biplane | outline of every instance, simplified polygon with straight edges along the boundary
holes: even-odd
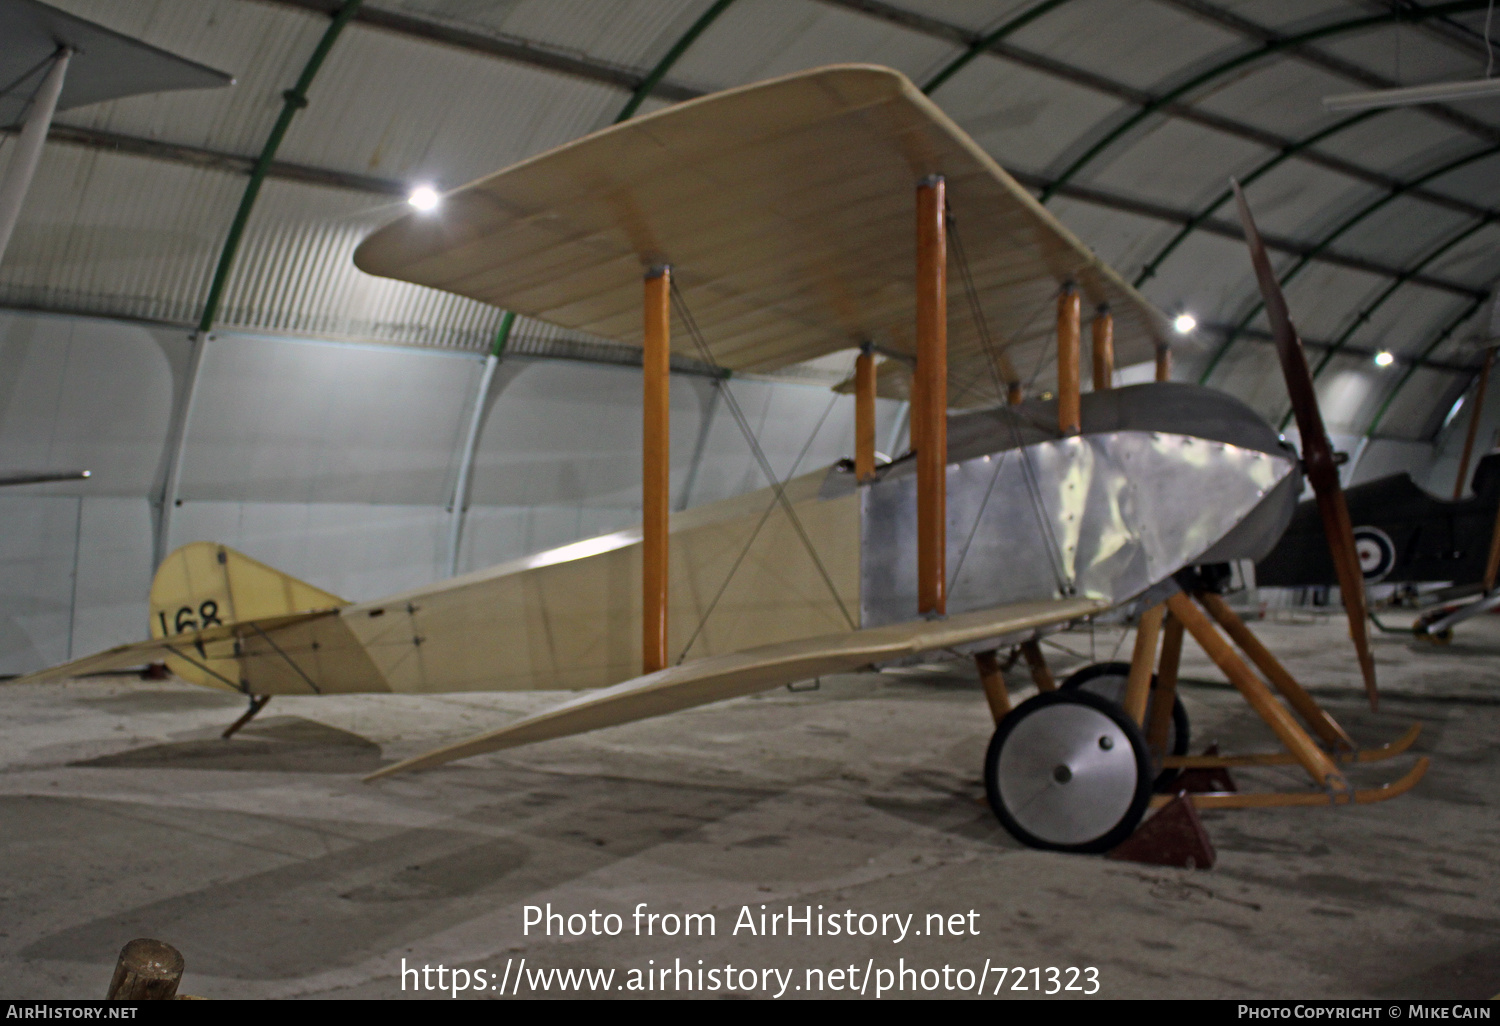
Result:
[[[1250,408],[1216,391],[1170,382],[1167,319],[1093,254],[899,72],[841,64],[696,99],[598,132],[449,193],[439,211],[403,217],[364,240],[354,257],[361,270],[449,291],[643,349],[643,525],[369,602],[348,602],[219,545],[196,541],[165,559],[150,590],[152,638],[24,678],[70,677],[162,658],[183,679],[248,695],[251,716],[273,695],[545,689],[582,691],[553,709],[380,769],[371,779],[701,705],[817,677],[953,652],[976,661],[996,728],[983,766],[989,799],[1003,824],[1029,845],[1100,852],[1130,834],[1147,811],[1160,772],[1205,765],[1287,764],[1306,770],[1311,791],[1197,794],[1197,806],[1381,801],[1413,786],[1427,760],[1385,788],[1353,789],[1340,765],[1399,754],[1414,738],[1362,752],[1236,617],[1201,567],[1265,555],[1288,523],[1306,472],[1329,503],[1342,501],[1324,434],[1298,409],[1307,444],[1301,461]],[[764,490],[668,515],[668,358],[680,351],[733,373],[766,371],[843,351],[851,356],[856,445],[852,460],[778,481],[727,388],[723,397],[767,476]],[[1191,756],[1174,686],[1184,633],[1200,642],[1281,742],[1282,752],[1240,757]],[[1142,609],[1133,658],[1123,674],[1095,673],[1058,688],[1036,643],[1041,634],[1123,605]],[[911,400],[911,451],[889,461],[875,457],[876,396]],[[1000,663],[1004,651],[1026,656],[1040,693],[1013,708]],[[1114,361],[1156,363],[1158,382],[1111,389]],[[1081,388],[1083,308],[1090,309],[1094,391]],[[1361,605],[1350,620],[1373,702],[1374,682]],[[1272,306],[1285,359],[1301,357],[1283,305]],[[1333,558],[1358,574],[1351,543]]]

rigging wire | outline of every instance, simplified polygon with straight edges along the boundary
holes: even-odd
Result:
[[[17,121],[17,131],[8,133],[0,133],[0,150],[4,145],[12,136],[19,137],[20,127],[24,125],[25,119],[46,81],[44,74],[38,81],[32,92],[20,109],[20,114]],[[58,58],[58,52],[54,52],[35,65],[28,69],[19,77],[7,85],[0,89],[0,98],[10,94],[31,76]]]
[[[948,236],[952,241],[955,260],[958,266],[965,296],[986,358],[987,368],[995,390],[997,402],[1006,403],[1006,389],[999,376],[998,365],[999,354],[995,351],[985,315],[979,300],[972,276],[971,269],[956,221],[950,211],[947,217]]]
[[[1000,476],[1006,459],[1010,452],[1004,452],[996,462],[996,468],[991,478],[980,506],[954,568],[952,576],[953,586],[957,585],[965,561],[989,503],[992,494]]]
[[[777,498],[773,496],[725,577],[720,587],[705,611],[676,661],[680,665],[703,630],[752,547],[761,530],[779,505]],[[792,480],[837,402],[839,396],[835,392],[783,481],[783,487]],[[726,385],[720,385],[721,389],[727,389]]]
[[[950,211],[947,217],[948,235],[951,239],[956,263],[958,267],[965,297],[985,356],[985,360],[998,402],[1006,403],[1006,390],[998,372],[998,355],[994,350],[986,319],[973,282],[971,270],[956,222]],[[1001,454],[953,570],[952,579],[954,586],[958,583],[965,562],[1009,453]]]
[[[0,98],[8,95],[35,73],[58,58],[58,53],[54,52],[26,70],[23,74],[4,87],[0,87]],[[28,100],[26,106],[33,102],[37,93],[40,89],[45,76],[39,81],[31,96]],[[22,111],[24,116],[25,109],[23,105]]]
[[[806,532],[780,481],[771,466],[732,390],[725,388],[723,392],[725,402],[773,491],[777,501],[783,508],[851,630],[857,629],[857,624],[850,614],[844,601]],[[674,277],[670,284],[672,300],[703,360],[722,373],[723,369],[714,357],[686,302],[682,292]]]
[[[1122,627],[1120,635],[1111,653],[1109,661],[1112,662],[1117,659],[1119,652],[1122,647],[1128,632]]]
[[[1018,454],[1032,509],[1048,552],[1048,561],[1060,594],[1070,596],[1074,589],[1063,558],[1060,544],[1054,536],[1047,516],[1035,470],[1020,437],[1014,413],[1007,409],[1000,413],[1011,434],[1013,445]],[[999,398],[1004,403],[1005,398],[998,371],[997,355],[978,296],[956,221],[950,215],[949,224],[955,259],[962,283]],[[1003,458],[998,464],[953,577],[956,582],[969,546],[1003,466]]]

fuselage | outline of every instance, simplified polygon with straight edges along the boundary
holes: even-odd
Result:
[[[1123,603],[1192,563],[1258,556],[1271,546],[1289,517],[1301,484],[1295,460],[1266,423],[1233,398],[1193,386],[1151,383],[1083,396],[1083,434],[1059,437],[1052,403],[1039,402],[952,415],[948,475],[948,613],[1068,597]],[[253,633],[202,651],[203,664],[252,693],[426,692],[599,688],[619,683],[641,674],[641,534],[635,528],[580,542],[284,627],[271,638]],[[838,465],[793,479],[778,498],[770,488],[672,515],[669,551],[669,653],[678,662],[916,619],[913,461],[902,459],[881,468],[875,480],[860,485]],[[183,676],[213,685],[215,677],[174,665]]]

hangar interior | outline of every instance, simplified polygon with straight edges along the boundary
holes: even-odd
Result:
[[[0,489],[0,674],[21,675],[143,637],[151,577],[166,553],[192,540],[220,542],[349,600],[369,600],[633,525],[641,518],[641,352],[441,291],[359,272],[352,252],[373,230],[408,212],[414,188],[446,191],[614,124],[734,87],[833,63],[875,64],[901,71],[1051,213],[1164,314],[1196,322],[1172,340],[1172,379],[1220,388],[1298,442],[1268,320],[1226,188],[1231,175],[1244,184],[1306,348],[1345,487],[1404,471],[1434,495],[1453,495],[1467,438],[1482,456],[1500,441],[1500,401],[1476,410],[1486,343],[1500,333],[1500,96],[1336,112],[1325,96],[1490,77],[1500,32],[1484,0],[48,0],[50,6],[234,77],[233,84],[59,107],[0,267],[0,473],[89,469],[89,479]],[[942,723],[950,705],[977,701],[972,676],[932,668],[933,699],[848,677],[817,698],[771,697],[737,727],[725,706],[673,728],[636,726],[600,754],[578,740],[503,764],[522,790],[595,775],[633,777],[653,824],[673,806],[663,780],[680,771],[694,781],[686,815],[727,830],[736,900],[897,886],[828,841],[797,868],[794,829],[722,825],[717,803],[771,822],[763,795],[796,805],[804,829],[850,774],[878,781],[849,826],[861,856],[937,867],[908,881],[925,894],[980,888],[983,866],[1055,883],[1044,863],[990,855],[1000,828],[974,824],[972,784],[949,756],[978,737]],[[27,731],[49,720],[45,686],[14,688],[7,725],[12,824],[27,821],[47,778],[75,800],[42,818],[61,829],[144,788],[154,817],[134,841],[174,836],[184,809],[204,808],[222,838],[253,835],[252,818],[282,816],[273,797],[248,798],[240,811],[213,773],[242,769],[245,786],[294,796],[272,833],[282,867],[308,859],[322,774],[365,772],[369,744],[415,753],[420,703],[293,702],[264,763],[224,763],[198,749],[110,764],[114,709],[139,751],[199,735],[238,703],[173,685],[132,706],[132,684],[69,684],[68,728],[38,744]],[[778,477],[853,455],[855,399],[830,390],[854,371],[855,349],[800,366],[726,377],[691,356],[673,356],[669,502],[682,511],[762,487],[761,470],[727,410],[725,392],[742,408]],[[334,784],[345,852],[403,845],[454,862],[457,884],[410,883],[421,916],[383,918],[370,947],[347,944],[312,968],[212,953],[203,981],[225,995],[384,994],[375,946],[434,936],[471,963],[495,953],[459,928],[441,898],[533,894],[465,861],[472,838],[495,838],[502,808],[459,796],[484,780],[470,765],[424,820],[414,785],[363,821],[357,782]],[[1422,807],[1441,824],[1449,872],[1474,889],[1494,874],[1479,853],[1495,838],[1493,714],[1497,636],[1483,623],[1441,657],[1376,638],[1398,696],[1461,753]],[[1141,884],[1130,930],[1201,901],[1270,908],[1307,954],[1321,942],[1295,892],[1371,928],[1383,910],[1317,897],[1317,859],[1349,838],[1330,819],[1298,838],[1284,820],[1259,812],[1224,830],[1250,867],[1214,899],[1162,874],[1125,883],[1091,867],[1063,903],[1078,916],[1095,896]],[[1415,958],[1426,930],[1441,953],[1401,978],[1442,997],[1450,974],[1489,997],[1500,909],[1444,893],[1371,942],[1386,957]],[[111,960],[112,929],[168,922],[207,948],[209,926],[189,924],[187,893],[83,927],[28,923],[8,988],[63,993],[92,986],[83,967]],[[818,722],[879,744],[905,714],[936,732],[943,770],[923,779],[918,750],[848,770],[774,718],[807,705]],[[570,901],[647,886],[666,903],[671,866],[692,861],[675,835],[642,871],[643,837],[615,878],[582,856]],[[1379,877],[1379,833],[1400,833],[1403,857],[1426,858],[1395,802],[1356,832],[1360,866],[1330,888]],[[21,115],[47,69],[30,65],[1,92],[0,177],[15,161]],[[1370,960],[1347,974],[1308,955],[1294,980],[1320,994],[1374,993],[1382,981]],[[876,400],[876,448],[894,457],[909,447],[909,403]],[[1276,992],[1215,956],[1215,967],[1181,993]],[[1286,635],[1322,685],[1353,691],[1357,676],[1299,635]],[[1132,994],[1183,952],[1163,938],[1152,956],[1119,965]],[[710,737],[751,746],[730,756],[738,784],[712,783]],[[651,764],[652,729],[696,734],[664,763]],[[449,703],[433,714],[434,735],[459,736],[472,709]],[[1231,737],[1241,728],[1206,690],[1193,707]],[[884,688],[869,712],[833,724],[844,697]],[[1205,914],[1193,921],[1205,946],[1242,929]],[[228,910],[264,895],[277,868],[256,863],[266,880],[219,902]],[[1306,628],[1339,645],[1343,628],[1308,612]],[[943,791],[963,795],[928,819],[915,806]],[[1151,380],[1150,363],[1119,367],[1115,385]],[[1069,643],[1130,651],[1126,632]],[[532,711],[510,698],[476,700],[480,712]],[[606,849],[630,831],[611,820],[590,843]],[[588,812],[608,821],[609,794],[589,792]],[[707,873],[687,900],[718,901]],[[1290,972],[1268,947],[1256,967]],[[74,879],[68,902],[94,898]],[[573,843],[551,822],[548,845]]]

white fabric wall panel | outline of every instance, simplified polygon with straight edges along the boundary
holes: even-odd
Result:
[[[460,435],[477,386],[482,361],[470,356],[407,348],[319,343],[296,339],[223,334],[206,347],[183,465],[181,497],[203,501],[445,504],[450,496]],[[173,546],[183,541],[174,528]]]
[[[788,478],[805,446],[808,451],[796,471],[803,472],[827,465],[840,458],[853,455],[853,398],[833,395],[825,389],[748,380],[729,383],[774,472],[781,478]],[[699,505],[767,486],[767,481],[735,422],[722,406],[709,430],[702,463],[693,489],[692,504]],[[877,447],[885,443],[889,427],[888,419],[877,419]],[[881,403],[888,410],[896,405]]]
[[[48,494],[145,495],[156,475],[172,403],[173,377],[164,347],[182,347],[184,333],[100,319],[0,312],[0,471],[90,469],[94,476],[86,483],[48,486]]]
[[[77,575],[72,634],[72,654],[82,655],[146,637],[149,612],[147,598],[152,575],[152,520],[148,501],[144,498],[104,497],[82,499],[82,517],[78,532]]]
[[[1401,472],[1410,473],[1417,485],[1431,488],[1429,472],[1433,462],[1433,446],[1424,442],[1412,442],[1393,439],[1377,439],[1369,442],[1347,482],[1349,487]],[[1447,485],[1451,492],[1451,479]],[[1444,494],[1440,487],[1437,494]]]
[[[18,496],[0,495],[0,520],[6,527],[0,534],[0,673],[21,673],[69,658],[68,636],[71,619],[77,533],[81,500],[74,497]]]
[[[476,460],[471,500],[474,507],[569,507],[640,508],[641,374],[636,368],[515,358],[500,365]],[[674,508],[679,506],[691,478],[688,504],[696,506],[765,486],[766,482],[723,397],[713,399],[714,383],[708,378],[676,375],[671,382],[671,479]],[[827,417],[801,464],[804,471],[853,454],[853,400],[820,387],[754,379],[733,379],[724,386],[732,390],[777,475],[786,475],[826,411]],[[882,400],[877,403],[877,444],[883,444],[900,404]],[[712,414],[696,474],[693,468],[706,415]]]
[[[563,506],[508,507],[470,507],[466,515],[458,568],[459,574],[487,567],[583,539],[613,532],[640,523],[640,510],[634,507]]]
[[[1451,497],[1453,485],[1458,472],[1464,443],[1468,431],[1476,396],[1473,385],[1465,392],[1463,404],[1451,422],[1440,433],[1437,448],[1426,476],[1425,487],[1439,495]],[[1492,372],[1468,470],[1469,481],[1464,483],[1468,495],[1475,467],[1483,456],[1500,446],[1500,377],[1500,373]],[[1422,475],[1414,473],[1419,481],[1423,480]]]
[[[440,576],[448,517],[444,508],[432,506],[335,503],[186,502],[179,508],[173,525],[178,545],[197,540],[219,542],[321,588],[355,601],[375,598],[430,582]]]
[[[586,506],[639,506],[642,416],[641,372],[636,368],[558,361],[515,359],[502,362],[492,386],[492,397],[475,462],[470,502],[475,505],[510,507]],[[671,437],[673,486],[679,488],[693,449],[702,401],[698,380],[678,375],[671,381]]]

